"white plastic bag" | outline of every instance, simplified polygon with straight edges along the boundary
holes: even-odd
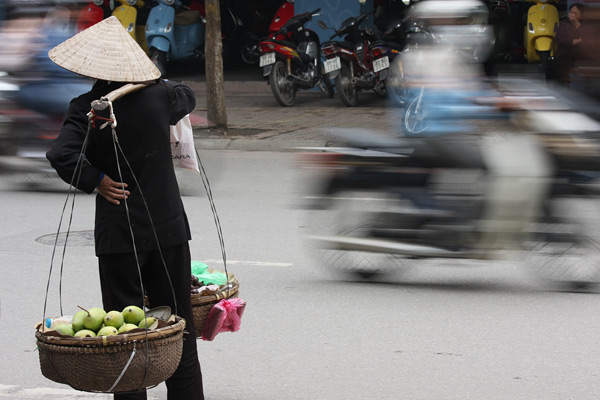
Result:
[[[179,168],[188,169],[199,173],[199,168],[193,138],[193,132],[190,120],[189,115],[185,115],[176,125],[172,126],[170,131],[172,156],[174,167]]]

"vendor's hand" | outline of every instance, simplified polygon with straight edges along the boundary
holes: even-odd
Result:
[[[126,190],[124,192],[123,188],[129,186],[125,183],[117,182],[111,179],[108,175],[104,175],[97,188],[98,193],[103,197],[109,202],[116,205],[120,204],[120,200],[126,199],[130,194],[130,192]]]

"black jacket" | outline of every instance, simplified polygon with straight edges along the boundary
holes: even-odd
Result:
[[[63,180],[70,184],[75,174],[73,182],[77,188],[88,193],[93,192],[103,172],[115,181],[122,181],[128,184],[129,198],[118,205],[111,204],[99,194],[96,198],[95,235],[96,255],[130,253],[134,250],[130,229],[133,230],[137,252],[157,250],[155,231],[162,249],[191,239],[189,227],[181,199],[173,167],[170,144],[170,127],[195,108],[195,96],[191,89],[181,84],[159,80],[154,84],[115,101],[113,107],[117,122],[116,133],[125,158],[119,154],[118,163],[110,126],[100,130],[98,121],[95,128],[91,128],[80,173],[74,174],[88,128],[87,115],[91,108],[90,103],[124,84],[98,81],[91,91],[72,100],[60,134],[47,154],[47,158]],[[126,204],[129,211],[129,221]]]

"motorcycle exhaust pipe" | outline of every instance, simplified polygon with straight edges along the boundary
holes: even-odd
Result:
[[[353,85],[360,88],[370,88],[374,85],[370,81],[365,79],[353,77],[351,81],[352,85]]]
[[[303,88],[311,88],[312,86],[310,82],[300,77],[290,74],[288,77],[288,79],[292,81],[295,84]]]

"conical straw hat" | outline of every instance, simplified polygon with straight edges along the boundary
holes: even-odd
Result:
[[[161,73],[138,44],[124,28],[116,17],[111,16],[77,34],[50,50],[48,54],[52,61],[63,68],[83,76],[108,81],[137,83],[151,81],[160,77]]]

